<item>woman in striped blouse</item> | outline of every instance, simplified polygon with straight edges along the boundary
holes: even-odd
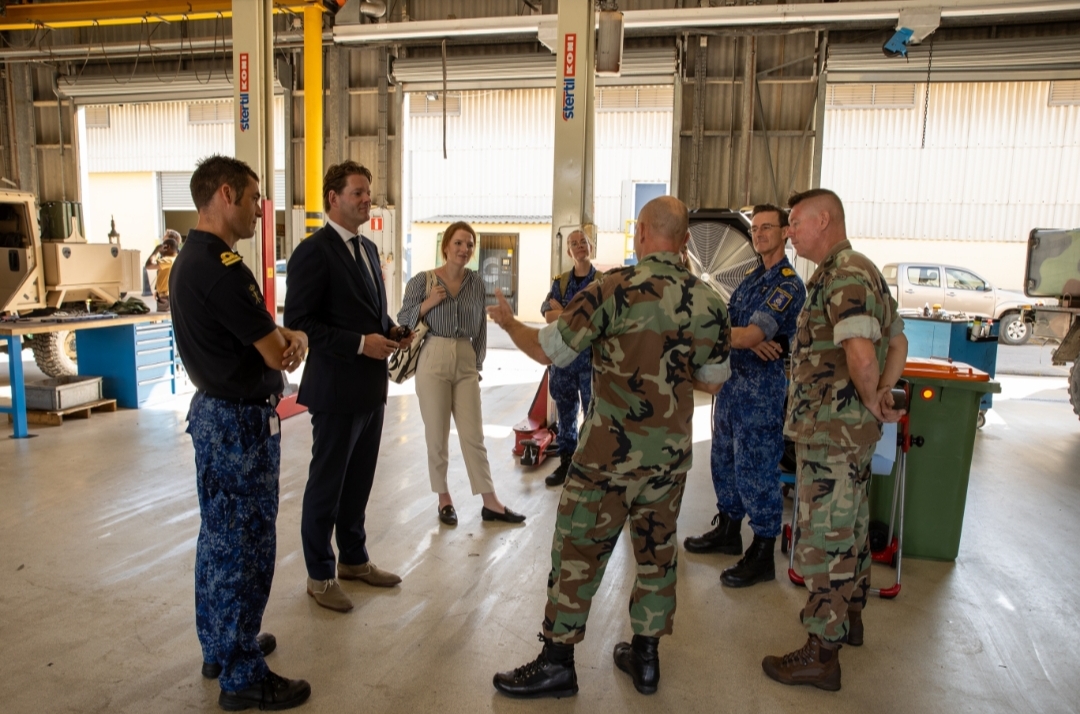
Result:
[[[434,271],[435,281],[430,293],[425,295],[428,281],[424,272],[414,276],[407,285],[397,323],[415,328],[422,318],[429,328],[416,371],[416,391],[425,428],[430,484],[439,497],[438,510],[440,522],[452,526],[457,524],[457,516],[447,485],[449,422],[453,416],[473,493],[483,498],[482,519],[521,523],[526,517],[505,507],[495,493],[484,441],[479,384],[479,375],[486,353],[487,327],[485,309],[485,288],[479,274],[466,268],[476,249],[476,233],[468,223],[458,222],[448,227],[442,236],[441,251],[446,262]]]

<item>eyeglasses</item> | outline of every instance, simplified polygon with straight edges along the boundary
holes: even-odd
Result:
[[[757,226],[751,226],[751,234],[755,234],[761,231],[769,231],[776,228],[779,228],[780,226],[774,224],[767,223]]]

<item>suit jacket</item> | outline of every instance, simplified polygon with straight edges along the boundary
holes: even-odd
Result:
[[[298,402],[314,411],[349,413],[373,411],[386,403],[388,377],[386,360],[373,359],[358,353],[362,335],[376,333],[387,336],[394,324],[387,315],[386,292],[379,273],[379,258],[370,241],[360,241],[375,272],[376,297],[371,295],[360,272],[361,268],[340,236],[332,226],[326,225],[298,245],[288,263],[284,321],[287,328],[306,332],[309,340],[309,354],[300,385]]]

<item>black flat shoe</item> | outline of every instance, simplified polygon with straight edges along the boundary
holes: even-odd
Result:
[[[521,523],[525,521],[526,516],[515,512],[504,506],[504,512],[496,512],[486,507],[482,507],[481,516],[484,521],[501,521],[509,523]]]
[[[264,632],[258,634],[256,638],[256,642],[259,647],[260,651],[264,657],[273,652],[276,648],[276,639],[273,634]],[[201,673],[204,678],[215,679],[219,677],[222,670],[221,664],[203,661]]]
[[[438,512],[439,514],[439,520],[444,524],[448,526],[456,526],[458,523],[458,518],[454,506],[451,504],[440,508]]]

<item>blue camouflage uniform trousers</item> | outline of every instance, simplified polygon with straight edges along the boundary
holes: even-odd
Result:
[[[718,510],[737,522],[748,515],[753,533],[760,538],[776,538],[780,533],[783,504],[779,483],[780,477],[779,463],[784,450],[783,424],[787,381],[783,360],[763,361],[747,348],[731,351],[732,375],[718,394],[713,415],[711,469]],[[728,308],[733,327],[758,326],[769,339],[794,338],[798,313],[805,299],[805,287],[784,257],[770,269],[759,266],[751,270],[733,294]]]
[[[197,393],[193,398],[188,415],[188,430],[194,444],[201,523],[196,549],[195,580],[196,627],[205,661],[222,665],[219,683],[223,690],[234,691],[254,685],[266,677],[268,669],[256,641],[273,579],[276,555],[276,521],[279,493],[280,434],[270,435],[270,422],[275,410],[270,406],[236,404]]]
[[[592,371],[591,362],[591,351],[585,350],[569,366],[562,368],[551,366],[549,370],[549,390],[556,404],[559,425],[557,439],[559,455],[572,456],[577,447],[579,430],[577,421],[579,410],[587,414],[592,395],[591,388]]]
[[[784,450],[783,431],[785,378],[753,380],[732,375],[718,396],[713,416],[713,435],[711,457],[711,469],[714,487],[718,500],[718,509],[730,518],[739,521],[749,514],[751,530],[760,537],[771,538],[779,536],[782,519],[783,503],[779,482],[780,477],[779,462]]]

